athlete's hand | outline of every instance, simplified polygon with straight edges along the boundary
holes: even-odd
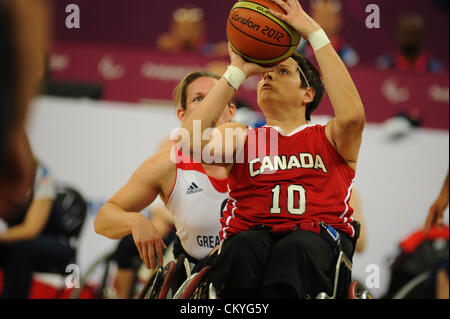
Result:
[[[252,76],[255,75],[273,71],[278,68],[277,67],[277,66],[268,67],[264,67],[257,64],[245,61],[244,59],[233,50],[230,43],[228,45],[228,50],[230,58],[231,64],[233,66],[237,67],[247,75],[247,78]]]
[[[167,248],[158,232],[151,222],[144,215],[138,214],[135,222],[132,227],[132,236],[140,255],[140,257],[145,264],[147,268],[155,269],[158,265],[163,265],[163,249]],[[157,256],[158,262],[155,261]]]
[[[430,208],[429,211],[425,224],[424,231],[426,233],[434,226],[436,225],[440,227],[444,226],[443,216],[444,210],[448,207],[449,203],[449,199],[448,195],[440,195],[435,201]]]
[[[308,39],[309,35],[318,30],[321,29],[320,25],[311,18],[304,10],[300,4],[298,0],[271,0],[282,8],[286,13],[286,14],[279,13],[269,9],[269,13],[281,20],[292,26],[304,39]]]

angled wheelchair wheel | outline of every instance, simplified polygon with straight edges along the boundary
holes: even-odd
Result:
[[[161,290],[163,284],[165,279],[165,271],[164,269],[161,265],[151,276],[144,288],[141,292],[139,296],[140,299],[157,299]]]
[[[171,294],[169,294],[167,298],[172,298],[175,293],[183,283],[185,280],[191,276],[191,265],[188,260],[186,256],[182,254],[177,257],[177,258],[174,275],[172,280],[170,284],[170,290]]]
[[[198,273],[195,275],[186,286],[179,299],[209,299],[209,293],[208,295],[210,283],[206,278],[208,273],[212,266],[207,266]]]
[[[425,282],[429,279],[430,273],[428,272],[424,272],[411,280],[405,285],[394,295],[392,299],[412,299],[411,295],[413,295],[416,290],[421,288]]]
[[[161,286],[161,289],[158,296],[158,299],[166,299],[167,296],[172,285],[176,270],[176,264],[174,261],[170,261],[166,266],[164,271],[165,273],[164,280]]]
[[[108,281],[110,275],[111,264],[114,252],[109,252],[97,258],[87,270],[83,276],[80,281],[80,287],[73,290],[70,296],[70,299],[79,299],[84,288],[89,284],[89,280],[92,275],[98,273],[101,275],[100,281],[98,285],[96,285],[95,294],[95,299],[101,299],[105,298],[105,290],[107,289]]]
[[[154,282],[154,280],[158,271],[158,268],[157,270],[152,272],[150,276],[145,285],[139,294],[138,293],[137,299],[144,299],[147,293],[152,286]]]
[[[353,281],[350,285],[348,293],[348,299],[354,300],[357,299],[361,299],[362,294],[364,291],[364,289],[360,283],[356,281]]]
[[[357,300],[370,299],[374,299],[372,295],[364,288],[362,284],[356,281],[353,281],[350,285],[348,293],[348,299]]]

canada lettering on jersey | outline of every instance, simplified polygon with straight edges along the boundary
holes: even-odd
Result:
[[[328,171],[324,162],[319,154],[313,155],[309,153],[301,153],[288,156],[284,155],[266,156],[261,160],[261,158],[256,158],[249,162],[249,171],[250,177],[254,178],[261,174],[269,174],[274,173],[281,170],[282,171],[296,169],[309,169],[322,170],[327,175]]]

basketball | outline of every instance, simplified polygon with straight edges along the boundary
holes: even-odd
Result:
[[[281,13],[285,13],[283,9],[273,2],[269,0],[255,0],[249,1],[241,0],[234,5],[230,12],[227,23],[227,36],[233,50],[238,54],[242,56],[245,60],[265,66],[271,66],[279,63],[287,59],[295,52],[300,40],[300,35],[289,25],[273,16],[268,12],[268,8]]]

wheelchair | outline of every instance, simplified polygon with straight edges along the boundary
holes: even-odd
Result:
[[[72,291],[69,298],[72,299],[80,299],[85,289],[89,290],[95,299],[116,299],[117,296],[113,287],[118,265],[115,256],[116,249],[115,249],[102,255],[91,264],[83,274],[80,281],[80,286]],[[152,273],[148,270],[139,258],[134,258],[132,262],[133,277],[128,299],[132,299],[137,298],[138,294],[141,290],[140,287],[146,282],[148,282],[148,278],[152,279],[156,275],[156,271]],[[164,255],[164,260],[170,260],[167,264],[168,267],[172,258],[171,251],[172,244],[170,244]]]
[[[434,294],[431,283],[432,282],[439,263],[447,259],[448,263],[449,243],[449,230],[448,226],[442,227],[434,226],[426,233],[420,228],[410,233],[401,240],[398,245],[398,251],[390,266],[391,275],[389,281],[387,292],[380,299],[434,299]]]
[[[176,291],[186,278],[191,277],[191,272],[192,266],[185,254],[182,254],[178,256],[176,261],[172,260],[167,263],[166,266],[160,266],[153,272],[145,285],[137,297],[137,299],[171,299],[174,295]]]
[[[175,299],[219,299],[217,292],[212,282],[208,281],[208,274],[212,266],[206,266],[199,272],[192,275],[182,284],[173,297]],[[340,280],[343,273],[351,274],[352,264],[350,260],[346,257],[344,252],[340,252],[336,266],[336,268],[333,289],[331,296],[324,292],[319,293],[316,297],[316,299],[338,299],[338,292],[342,284]],[[374,299],[371,293],[365,289],[363,285],[357,281],[352,281],[348,287],[346,296],[344,296],[344,299],[361,300],[370,299]]]
[[[340,250],[337,259],[334,276],[333,290],[330,296],[325,292],[320,292],[314,299],[350,299],[357,300],[374,299],[371,293],[358,281],[351,281],[352,263],[341,248]],[[200,272],[192,274],[180,287],[175,293],[173,297],[175,299],[220,299],[219,295],[213,283],[208,278],[208,274],[211,269],[211,266],[205,266]],[[223,241],[222,242],[217,254],[220,254],[222,249]],[[359,224],[357,224],[357,233],[359,233]]]
[[[109,286],[111,286],[112,279],[114,271],[115,265],[113,257],[114,255],[114,251],[106,253],[102,255],[97,259],[89,266],[87,270],[81,278],[79,287],[74,289],[70,295],[69,299],[78,299],[82,298],[82,293],[85,289],[89,288],[92,290],[93,298],[98,299],[103,299],[107,298],[108,294]],[[94,277],[97,280],[93,280]]]

